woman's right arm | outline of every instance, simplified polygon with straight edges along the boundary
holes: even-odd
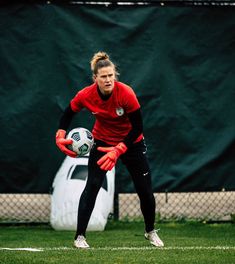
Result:
[[[73,117],[73,116],[77,113],[73,111],[70,104],[69,105],[66,109],[65,109],[63,114],[60,119],[59,124],[59,129],[67,130],[68,129]]]

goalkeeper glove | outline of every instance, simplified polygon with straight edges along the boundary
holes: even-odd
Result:
[[[69,150],[66,146],[72,144],[72,139],[67,139],[65,138],[66,132],[65,130],[59,129],[56,134],[56,144],[61,151],[67,155],[74,158],[78,155],[73,151]]]
[[[104,170],[112,170],[112,169],[115,165],[120,155],[124,154],[127,150],[127,149],[126,145],[122,142],[120,143],[114,147],[99,147],[96,149],[102,152],[106,152],[108,154],[106,154],[97,161],[97,163],[103,171]]]

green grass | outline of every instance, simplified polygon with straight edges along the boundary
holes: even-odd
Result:
[[[110,221],[107,226],[105,232],[87,232],[87,239],[91,247],[89,250],[77,250],[72,247],[74,232],[68,231],[55,231],[48,226],[0,226],[0,264],[16,264],[20,263],[25,264],[38,263],[42,264],[59,263],[71,264],[76,263],[94,263],[115,264],[124,263],[128,264],[137,263],[142,263],[193,264],[235,264],[235,224],[228,224],[178,223],[167,223],[156,225],[161,229],[159,234],[165,244],[164,249],[157,249],[150,245],[148,241],[143,238],[143,222],[116,222]],[[17,250],[7,250],[2,248],[32,248],[41,249],[42,251],[36,252]]]

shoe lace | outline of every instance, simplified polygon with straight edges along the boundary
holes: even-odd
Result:
[[[156,234],[160,231],[160,227],[159,229],[154,229],[154,230],[150,232],[150,237],[151,235],[152,239],[159,239],[158,234]]]
[[[76,240],[79,242],[83,242],[86,241],[85,237],[81,235],[79,235]]]

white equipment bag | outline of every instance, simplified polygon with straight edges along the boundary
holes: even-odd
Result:
[[[50,222],[52,227],[56,230],[76,230],[77,224],[77,214],[80,197],[86,183],[88,171],[88,156],[73,158],[67,156],[58,171],[56,175],[52,186],[53,190],[51,197],[51,209]],[[114,188],[115,167],[111,171],[107,171],[104,182],[98,194],[93,212],[89,221],[87,231],[103,231],[106,225],[109,215],[113,210]]]

